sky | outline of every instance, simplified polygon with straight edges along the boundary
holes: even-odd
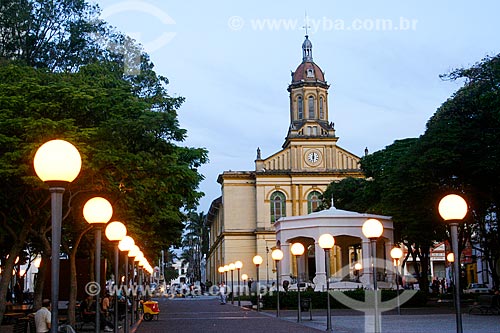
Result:
[[[498,40],[500,3],[496,0],[354,0],[350,1],[330,0],[218,1],[96,0],[102,11],[101,18],[141,43],[155,65],[156,72],[169,78],[169,95],[186,97],[186,101],[178,111],[180,126],[187,130],[187,139],[182,145],[207,148],[210,161],[198,170],[206,177],[199,189],[205,193],[198,210],[207,212],[211,202],[222,193],[216,178],[225,170],[242,171],[254,170],[257,146],[261,149],[263,159],[281,150],[290,123],[288,86],[291,81],[291,74],[302,61],[302,44],[306,30],[313,45],[313,60],[323,70],[329,85],[329,121],[334,122],[339,146],[359,156],[363,155],[366,146],[370,153],[383,149],[398,139],[417,137],[424,133],[426,123],[440,105],[462,86],[462,81],[443,80],[439,76],[458,68],[471,66],[487,56],[500,53]]]

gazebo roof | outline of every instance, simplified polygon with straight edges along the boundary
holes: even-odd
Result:
[[[373,214],[365,213],[359,213],[357,212],[338,209],[333,206],[326,210],[311,213],[307,215],[295,216],[281,218],[279,221],[285,221],[302,220],[322,218],[371,218],[384,219],[389,219],[392,217]]]

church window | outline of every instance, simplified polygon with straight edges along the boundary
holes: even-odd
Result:
[[[319,112],[320,110],[320,119],[324,119],[324,114],[323,101],[323,97],[320,97]]]
[[[303,101],[301,96],[299,96],[297,100],[298,108],[297,106],[298,112],[298,120],[303,119]]]
[[[308,214],[313,212],[317,211],[321,203],[321,193],[317,191],[314,191],[310,192],[307,198],[308,206]]]
[[[310,119],[314,119],[315,115],[314,104],[314,97],[310,96],[308,99],[309,118]]]
[[[271,207],[271,223],[272,223],[276,222],[279,218],[287,216],[286,215],[286,207],[285,209],[286,200],[285,195],[281,192],[277,191],[273,193],[272,194],[270,199]]]
[[[308,68],[310,69],[307,69],[307,77],[314,77],[314,72],[312,68]]]

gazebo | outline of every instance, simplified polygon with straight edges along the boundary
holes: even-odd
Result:
[[[393,223],[391,217],[343,210],[332,208],[302,216],[283,217],[275,223],[277,246],[284,252],[284,257],[279,263],[280,281],[288,281],[293,286],[298,276],[301,282],[312,284],[315,290],[325,290],[326,286],[325,254],[318,242],[320,235],[328,232],[335,237],[335,247],[331,250],[330,263],[330,289],[350,289],[358,287],[369,288],[373,286],[371,269],[364,269],[370,267],[370,240],[365,237],[362,232],[362,225],[368,219],[372,218],[377,219],[382,223],[384,230],[376,245],[376,258],[386,261],[377,260],[376,271],[378,286],[382,288],[390,286],[386,282],[392,282],[392,268],[387,266],[391,264],[390,250],[393,246]],[[305,246],[305,253],[296,260],[291,253],[290,249],[291,243],[300,242]],[[356,263],[360,263],[362,268],[358,270],[354,268]]]

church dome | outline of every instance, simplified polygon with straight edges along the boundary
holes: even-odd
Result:
[[[314,82],[318,81],[325,82],[324,74],[320,67],[313,62],[312,53],[312,44],[307,34],[304,41],[302,45],[303,55],[303,61],[292,74],[292,83],[307,81]]]

